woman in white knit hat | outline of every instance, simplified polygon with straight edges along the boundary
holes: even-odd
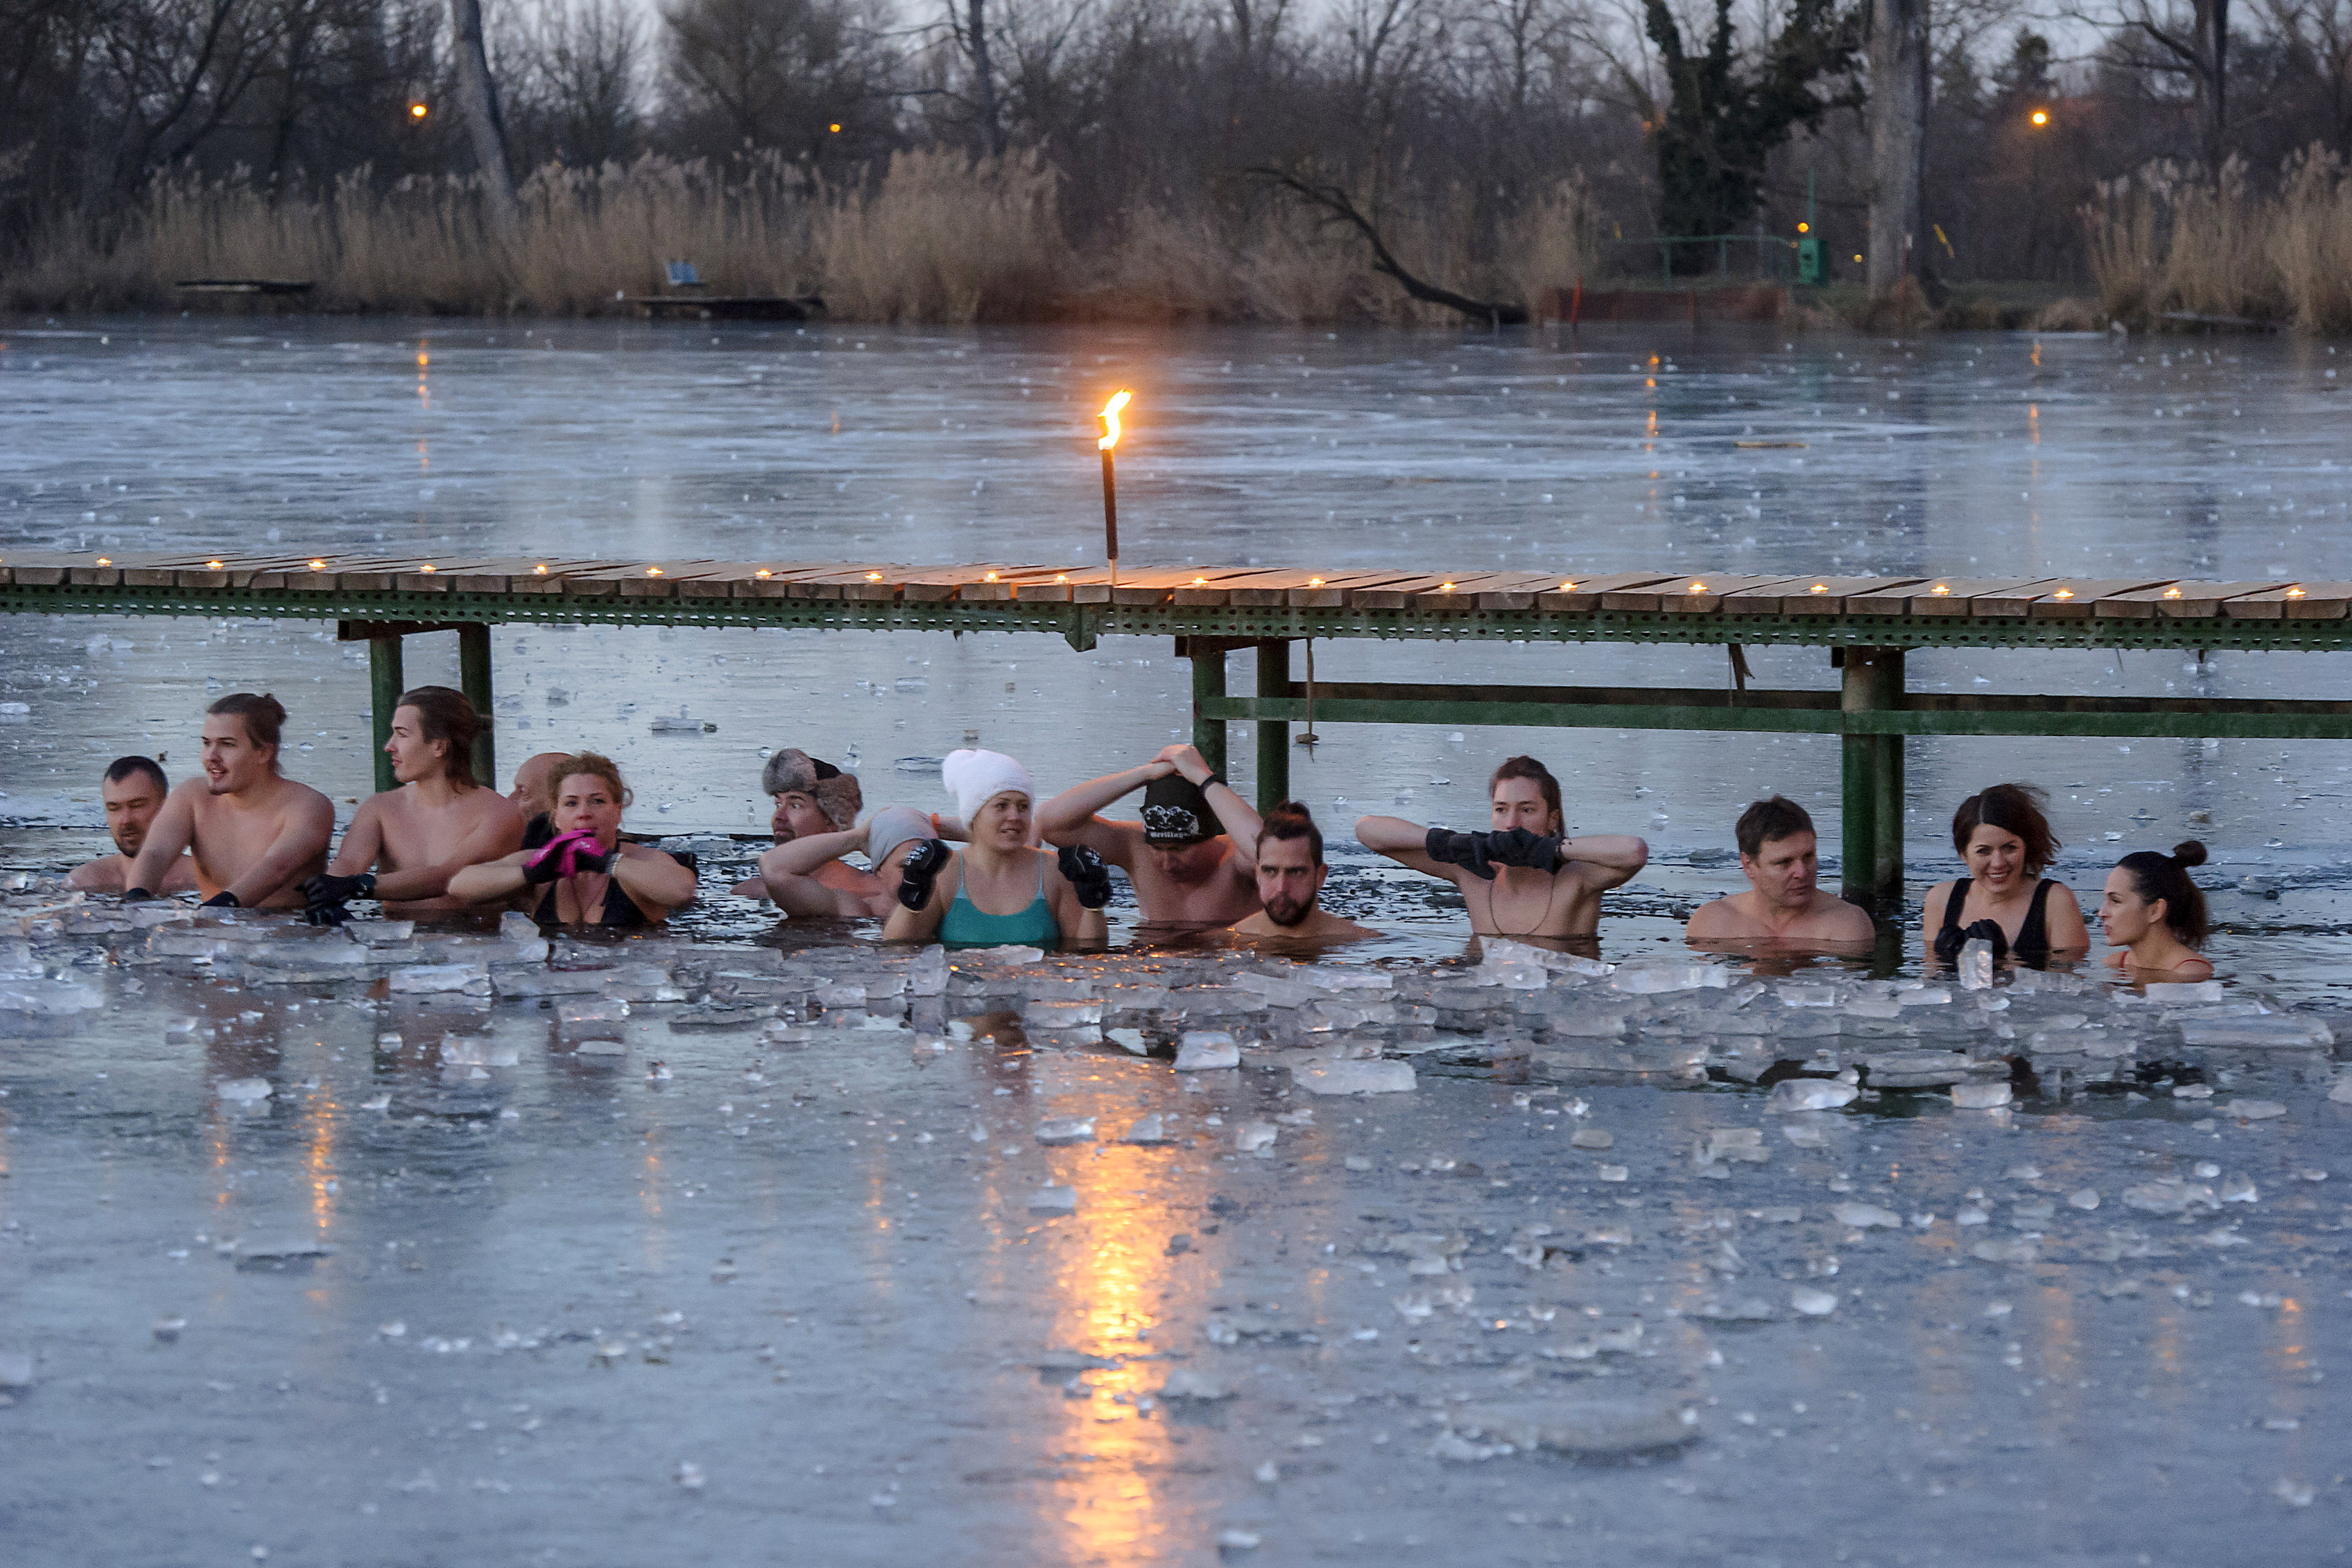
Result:
[[[1033,817],[1034,785],[1026,769],[1009,755],[965,749],[947,757],[941,773],[971,840],[959,854],[934,838],[908,855],[898,900],[885,928],[885,939],[972,946],[1086,944],[1101,942],[1108,928],[1100,906],[1108,900],[1108,878],[1099,859],[1087,851],[1064,851],[1059,858],[1035,847]]]

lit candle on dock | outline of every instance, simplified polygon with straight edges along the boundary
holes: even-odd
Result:
[[[1120,412],[1131,402],[1132,393],[1122,388],[1112,395],[1097,416],[1104,431],[1097,444],[1101,458],[1106,548],[1112,586],[1116,588],[1119,553],[1117,523],[1115,450],[1121,435]]]

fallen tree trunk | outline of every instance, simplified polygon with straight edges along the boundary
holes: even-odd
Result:
[[[1358,231],[1371,248],[1373,271],[1392,279],[1414,300],[1453,310],[1496,328],[1528,324],[1531,316],[1526,305],[1478,300],[1425,282],[1406,270],[1389,249],[1374,225],[1360,211],[1342,186],[1313,184],[1277,168],[1261,166],[1249,169],[1248,174],[1286,188],[1322,214],[1325,221],[1345,223]]]

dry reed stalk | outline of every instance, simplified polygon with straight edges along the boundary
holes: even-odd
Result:
[[[1571,287],[1578,279],[1600,275],[1600,216],[1581,175],[1559,181],[1521,209],[1505,233],[1501,266],[1507,283],[1504,294],[1534,309],[1547,289]]]
[[[813,245],[829,307],[841,315],[865,321],[965,322],[1038,319],[1052,310],[1069,267],[1057,212],[1058,176],[1034,150],[999,159],[971,160],[948,151],[897,153],[885,176],[872,191],[841,190],[830,195],[814,216]]]
[[[2295,326],[2307,332],[2330,335],[2352,333],[2352,176],[2339,155],[2317,144],[2289,163],[2286,179],[2267,232],[2271,259],[2294,308]]]

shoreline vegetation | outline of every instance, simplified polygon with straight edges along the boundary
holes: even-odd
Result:
[[[1218,211],[1139,203],[1075,240],[1059,201],[1063,176],[1032,151],[991,159],[940,149],[898,153],[871,176],[835,184],[807,179],[782,159],[685,160],[652,153],[592,169],[550,163],[521,184],[518,224],[502,232],[472,176],[412,176],[381,188],[360,170],[319,197],[272,197],[245,178],[163,180],[103,224],[69,212],[34,236],[20,262],[0,274],[0,310],[44,314],[240,310],[246,304],[184,296],[174,284],[190,278],[291,279],[313,285],[295,309],[308,312],[574,317],[635,314],[625,297],[666,293],[664,263],[691,260],[712,295],[819,295],[831,320],[869,323],[1230,323],[1460,327],[1460,314],[1413,300],[1372,269],[1363,239],[1273,189],[1237,189]],[[2315,335],[2352,334],[2352,168],[2316,146],[2290,159],[2271,195],[2257,194],[2242,162],[2225,163],[2219,177],[2168,163],[2105,184],[2082,214],[2095,296],[1959,285],[1870,311],[1834,284],[1792,310],[1788,327],[1895,330],[2190,331],[2286,329]],[[1648,279],[1605,277],[1601,216],[1584,182],[1571,177],[1528,201],[1492,245],[1476,244],[1467,193],[1380,208],[1384,239],[1423,275],[1488,298],[1535,304],[1548,288],[1643,286]]]
[[[858,183],[808,182],[780,160],[737,160],[728,168],[653,153],[589,170],[550,164],[521,184],[518,225],[501,234],[474,177],[410,177],[380,191],[358,173],[319,198],[271,198],[245,181],[163,181],[103,226],[69,215],[36,237],[23,263],[0,273],[0,309],[28,313],[158,311],[201,308],[173,285],[194,278],[290,279],[314,284],[299,309],[323,312],[576,316],[634,314],[623,297],[666,293],[665,263],[690,260],[712,296],[821,296],[835,321],[945,324],[1074,321],[1437,324],[1461,320],[1452,311],[1415,301],[1368,267],[1361,241],[1273,193],[1243,192],[1226,213],[1195,213],[1137,203],[1088,242],[1073,244],[1058,201],[1062,176],[1033,152],[977,158],[946,149],[896,153],[877,174]],[[1503,297],[1531,299],[1559,279],[1597,270],[1597,217],[1582,184],[1564,180],[1524,206],[1490,261],[1475,254],[1463,194],[1441,205],[1384,212],[1388,241],[1429,272]]]

